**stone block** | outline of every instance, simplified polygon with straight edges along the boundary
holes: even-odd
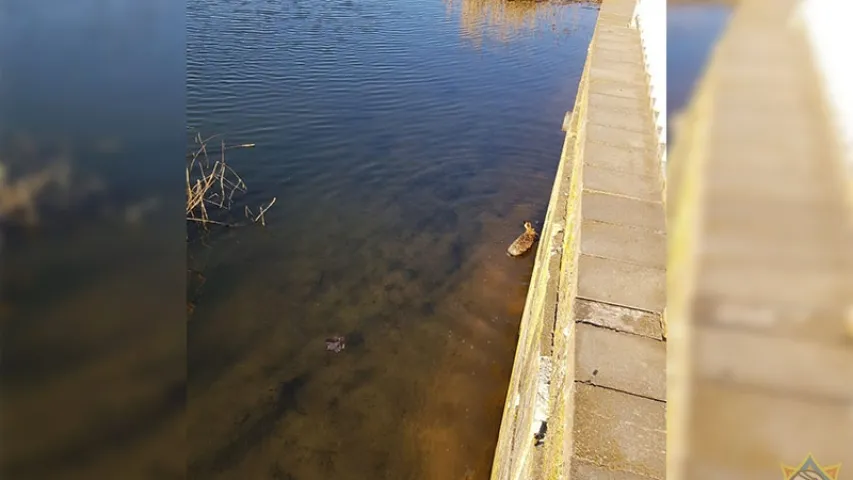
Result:
[[[666,268],[666,239],[664,235],[647,230],[623,225],[598,222],[591,220],[584,220],[582,224],[581,245],[581,252],[591,255],[625,261],[636,264],[662,269]]]
[[[578,296],[585,299],[607,303],[659,313],[664,309],[666,294],[665,290],[666,274],[665,270],[631,264],[615,260],[581,254],[578,263],[579,273]]]
[[[632,197],[647,201],[660,202],[663,197],[659,176],[643,176],[612,170],[591,165],[586,165],[583,172],[583,184],[586,189]],[[636,155],[644,155],[637,151]]]
[[[631,111],[647,109],[649,104],[643,99],[633,98],[596,94],[588,95],[587,102],[587,106],[588,110],[604,109],[624,111]]]
[[[666,230],[664,209],[662,203],[658,202],[645,201],[621,196],[599,192],[583,191],[582,196],[582,219],[633,226],[647,229],[655,232],[664,233]]]
[[[576,328],[577,342],[576,380],[666,402],[666,343],[652,338],[615,331],[588,324],[578,324]]]
[[[574,456],[580,460],[610,469],[658,479],[665,479],[666,435],[666,412],[665,403],[578,382],[576,386],[575,441]]]
[[[628,111],[604,108],[587,109],[587,121],[591,124],[595,124],[641,133],[648,133],[652,131],[652,118],[650,114],[640,109],[636,109]]]
[[[639,85],[642,85],[645,80],[645,71],[632,64],[612,61],[593,61],[589,73],[590,77],[599,80],[608,80],[616,82],[622,82]]]
[[[656,339],[662,339],[661,315],[634,309],[582,299],[575,300],[574,314],[576,322],[584,322],[624,332],[645,336]]]
[[[785,396],[754,388],[708,381],[696,381],[694,386],[688,431],[689,463],[695,473],[705,472],[687,478],[700,480],[722,478],[758,479],[771,477],[768,472],[775,472],[778,479],[780,464],[797,465],[811,452],[820,463],[829,464],[853,465],[853,406],[848,402],[827,402],[805,396]],[[790,381],[795,384],[801,379],[792,377]],[[731,473],[731,475],[712,476],[717,473]]]
[[[626,80],[613,80],[606,78],[600,78],[590,75],[589,80],[589,94],[600,94],[609,95],[627,98],[639,99],[644,101],[648,101],[648,91],[646,87],[643,83]]]
[[[636,132],[600,125],[593,123],[589,123],[585,126],[587,146],[591,143],[597,143],[611,146],[612,147],[646,151],[653,152],[655,147],[655,142],[650,133]]]
[[[589,141],[584,145],[584,164],[607,169],[646,177],[658,175],[661,167],[659,162],[651,154],[651,150],[643,148],[644,142],[637,148],[613,146],[603,143]],[[602,131],[594,126],[595,133],[600,135]],[[588,140],[591,140],[588,133]]]
[[[572,462],[570,479],[575,480],[649,480],[655,478],[629,472],[614,470],[588,462],[578,458],[573,458]]]
[[[853,403],[853,348],[842,345],[822,344],[791,338],[768,336],[757,333],[735,329],[703,326],[695,328],[696,348],[696,368],[699,377],[759,387],[778,392],[788,392],[793,395],[806,395],[825,398],[829,400],[845,400]]]

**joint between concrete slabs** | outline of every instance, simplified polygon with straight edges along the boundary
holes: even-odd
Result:
[[[608,191],[598,190],[590,188],[584,188],[583,191],[593,193],[609,195],[626,199],[660,205],[663,209],[663,201],[644,199],[624,194]],[[595,221],[600,221],[598,220],[592,220]],[[609,223],[607,222],[601,222],[604,223]]]
[[[599,303],[616,307],[623,308],[636,311],[654,315],[657,316],[661,315],[661,312],[659,312],[639,307],[617,303],[610,301],[593,298],[578,294],[575,298],[590,302]],[[595,323],[584,321],[579,321],[578,323]],[[618,329],[614,329],[618,331],[623,331]],[[654,337],[647,337],[650,338],[656,338]],[[639,335],[642,336],[647,336],[645,335]]]
[[[661,404],[666,405],[666,401],[651,397],[631,392],[617,388],[603,385],[588,381],[575,380],[575,383],[589,386],[602,389],[621,394],[626,395],[637,398],[652,401]]]
[[[607,221],[598,219],[585,219],[584,222],[593,222],[602,224],[628,228],[635,229],[649,233],[661,235],[665,235],[664,231],[654,228],[647,227],[634,224],[629,224],[611,221]]]
[[[621,170],[606,164],[595,163],[585,160],[584,163],[587,166],[606,171],[621,174],[635,176],[640,180],[652,182],[660,182],[657,175],[645,173],[637,173],[627,170]],[[594,189],[588,189],[586,190],[594,191]],[[619,147],[611,147],[615,149]],[[644,200],[642,198],[637,199]]]
[[[608,95],[626,98],[630,98],[648,101],[648,90],[643,83],[636,81],[630,81],[615,80],[607,78],[595,78],[590,80],[589,85],[589,95],[595,94]]]
[[[657,270],[661,271],[665,273],[666,272],[666,268],[662,266],[653,266],[646,263],[640,263],[635,261],[627,260],[623,258],[619,258],[606,255],[590,253],[585,251],[581,253],[586,257],[590,257],[602,259],[640,267]],[[625,306],[629,308],[635,309],[636,307]],[[620,226],[625,226],[627,225],[618,225]],[[619,224],[610,224],[613,225],[617,225]]]
[[[612,326],[599,324],[588,320],[580,319],[582,320],[575,320],[575,323],[592,326],[596,327],[603,330],[645,338],[657,341],[665,342],[666,340],[661,336],[653,336],[622,329]],[[641,311],[633,307],[624,307],[620,305],[613,305],[609,305]],[[642,311],[644,313],[659,315],[654,312]],[[594,300],[594,302],[603,303],[596,300]],[[584,299],[582,300],[592,301],[588,299]]]
[[[640,151],[653,156],[656,148],[656,143],[653,137],[649,133],[641,132],[634,132],[598,124],[587,122],[584,126],[586,133],[585,138],[585,142],[608,146],[613,148],[625,150],[632,153]]]
[[[725,388],[733,392],[749,394],[780,399],[784,399],[802,401],[817,405],[822,405],[830,407],[850,407],[851,403],[850,399],[842,396],[836,396],[816,395],[805,392],[776,387],[771,387],[743,382],[739,382],[716,378],[697,378],[695,381],[708,385],[712,385]]]

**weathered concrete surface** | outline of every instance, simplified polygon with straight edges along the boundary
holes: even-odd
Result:
[[[609,470],[630,473],[656,479],[665,479],[665,447],[666,443],[665,418],[665,403],[586,384],[579,384],[576,388],[575,407],[575,444],[574,457]]]
[[[575,301],[575,321],[588,323],[609,329],[662,340],[662,328],[660,316],[652,313],[634,309],[580,299]]]
[[[542,234],[523,318],[492,474],[494,480],[581,479],[663,479],[665,474],[666,350],[662,327],[665,292],[666,225],[660,158],[640,35],[632,23],[636,0],[604,0],[571,117],[564,124],[567,135]]]
[[[684,118],[684,125],[670,156],[668,213],[670,229],[667,305],[669,352],[668,480],[732,479],[780,479],[780,464],[798,465],[810,452],[821,465],[842,464],[841,479],[853,461],[853,346],[845,332],[845,315],[853,298],[853,215],[849,206],[850,179],[843,166],[843,153],[826,115],[826,104],[807,44],[792,12],[797,2],[741,0],[714,52]]]
[[[635,395],[658,400],[662,402],[666,400],[665,368],[666,364],[666,352],[665,343],[653,338],[608,330],[591,324],[578,324],[576,332],[577,337],[576,352],[576,381],[628,392]]]

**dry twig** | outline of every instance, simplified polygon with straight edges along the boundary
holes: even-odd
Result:
[[[198,147],[194,152],[187,155],[186,180],[186,217],[188,221],[201,224],[205,229],[209,224],[228,226],[238,226],[233,224],[211,218],[211,207],[218,211],[229,210],[233,204],[235,193],[245,193],[247,189],[245,182],[226,162],[225,151],[238,148],[252,148],[256,144],[227,145],[220,139],[219,154],[215,157],[209,153],[208,144],[217,137],[204,138],[198,133],[195,140]],[[254,221],[261,220],[264,226],[263,214],[275,201],[275,197]]]

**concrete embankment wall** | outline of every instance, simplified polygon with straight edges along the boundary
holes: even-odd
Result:
[[[573,110],[563,126],[567,133],[539,245],[523,317],[491,478],[495,480],[523,480],[569,478],[663,479],[665,471],[665,374],[666,352],[662,316],[665,300],[665,217],[662,199],[661,148],[652,100],[646,60],[636,20],[636,0],[604,0]]]

